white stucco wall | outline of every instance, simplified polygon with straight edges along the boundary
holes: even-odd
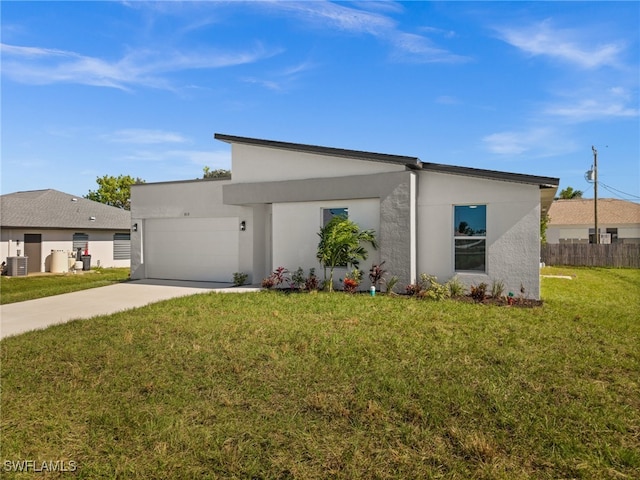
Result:
[[[255,214],[253,208],[228,205],[224,205],[222,199],[222,185],[230,183],[229,180],[208,180],[135,185],[131,188],[132,208],[132,224],[138,224],[137,232],[131,233],[131,278],[146,278],[144,262],[144,225],[146,220],[157,218],[235,218],[246,223],[246,230],[239,235],[239,248],[238,271],[250,274],[249,282],[254,280],[254,268],[258,268],[258,275],[263,274],[264,252],[262,248],[254,250],[254,244],[257,236],[260,245],[264,245],[264,220],[258,216],[265,214],[263,210],[257,209]],[[188,239],[186,238],[183,246],[177,246],[178,254],[191,255],[198,254],[189,249]],[[180,268],[180,264],[176,261],[176,268]]]
[[[621,239],[636,239],[634,240],[640,239],[640,225],[632,225],[634,226],[622,227],[618,227],[618,238]]]
[[[547,243],[554,244],[560,243],[561,240],[570,239],[579,241],[581,240],[588,241],[589,237],[588,233],[589,231],[587,226],[582,227],[579,226],[575,227],[547,227]]]
[[[386,172],[400,172],[405,170],[405,166],[386,163],[336,157],[248,145],[234,144],[232,148],[232,175],[234,183],[262,182],[301,179],[339,177]]]
[[[53,229],[49,230],[19,229],[3,229],[0,233],[0,256],[4,262],[8,256],[16,256],[17,250],[21,250],[21,255],[25,255],[24,234],[41,234],[41,263],[39,268],[40,272],[50,271],[51,250],[61,250],[72,252],[74,233],[86,233],[89,238],[89,252],[91,256],[91,268],[98,266],[106,268],[125,268],[130,266],[130,260],[113,260],[113,245],[114,231],[90,230],[59,230]],[[17,246],[16,240],[20,240],[21,245]],[[118,233],[128,233],[123,231]]]
[[[547,230],[547,242],[551,244],[556,244],[563,240],[568,240],[588,242],[589,238],[589,230],[594,228],[594,225],[588,225],[549,226]],[[640,225],[632,225],[620,226],[613,224],[599,223],[598,230],[602,233],[606,233],[607,228],[617,228],[618,236],[618,241],[623,242],[626,240],[630,243],[634,243],[638,239],[640,239]]]
[[[380,202],[378,198],[372,199],[287,203],[273,204],[273,251],[272,268],[284,267],[293,272],[299,267],[303,267],[306,275],[311,267],[316,268],[316,275],[323,280],[323,270],[316,258],[317,248],[319,240],[318,232],[322,226],[322,209],[345,207],[349,209],[348,213],[349,219],[358,224],[361,229],[373,229],[379,234]],[[359,268],[364,271],[362,286],[368,286],[368,273],[372,264],[378,262],[378,252],[368,244],[364,244],[369,254],[367,261],[361,263]],[[347,268],[339,268],[334,270],[334,280],[343,278]]]
[[[445,282],[455,275],[468,286],[484,282],[491,286],[492,281],[503,281],[507,292],[519,293],[522,284],[528,297],[539,298],[540,285],[539,278],[539,235],[540,195],[538,186],[431,172],[421,172],[419,176],[417,223],[418,221],[418,273],[435,274],[440,282]],[[486,273],[454,272],[454,205],[487,205],[487,254]]]

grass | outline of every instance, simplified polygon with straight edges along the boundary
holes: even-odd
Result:
[[[108,269],[97,269],[81,274],[61,274],[33,275],[22,277],[14,277],[0,276],[0,304],[6,304],[50,296],[103,286],[125,281],[129,278],[129,268],[112,268]]]
[[[286,479],[416,478],[477,479],[640,478],[640,325],[637,318],[640,270],[548,268],[543,273],[574,275],[574,280],[547,278],[543,280],[544,307],[527,309],[341,293],[286,295],[270,292],[243,294],[210,294],[178,299],[88,321],[78,321],[2,340],[1,461],[77,461],[77,478],[239,478]],[[3,478],[29,478],[35,474],[9,473],[4,462]]]

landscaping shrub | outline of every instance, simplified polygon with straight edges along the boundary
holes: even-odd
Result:
[[[479,284],[471,286],[470,296],[477,302],[483,302],[487,297],[487,291],[488,285],[483,282]]]
[[[461,297],[466,294],[466,288],[464,284],[460,280],[457,276],[454,276],[445,284],[449,291],[449,296],[453,298]]]
[[[241,286],[245,284],[248,277],[248,273],[237,272],[233,274],[233,280],[234,286]]]

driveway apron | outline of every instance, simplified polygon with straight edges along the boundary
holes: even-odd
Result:
[[[142,306],[167,299],[215,291],[222,293],[238,293],[261,290],[257,287],[234,287],[230,284],[201,282],[150,280],[135,280],[127,282],[60,295],[4,305],[0,306],[0,339],[32,330],[45,328],[51,325],[62,323],[75,319],[87,319],[97,316],[110,314]]]

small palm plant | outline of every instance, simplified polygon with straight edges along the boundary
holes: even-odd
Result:
[[[373,248],[378,249],[374,230],[361,230],[357,224],[344,216],[335,216],[318,233],[320,240],[317,251],[317,258],[324,268],[325,280],[327,276],[327,269],[329,269],[329,277],[327,282],[329,291],[333,291],[333,277],[335,267],[352,265],[355,269],[359,266],[359,262],[368,258],[368,252],[360,243],[365,242],[370,243]]]

